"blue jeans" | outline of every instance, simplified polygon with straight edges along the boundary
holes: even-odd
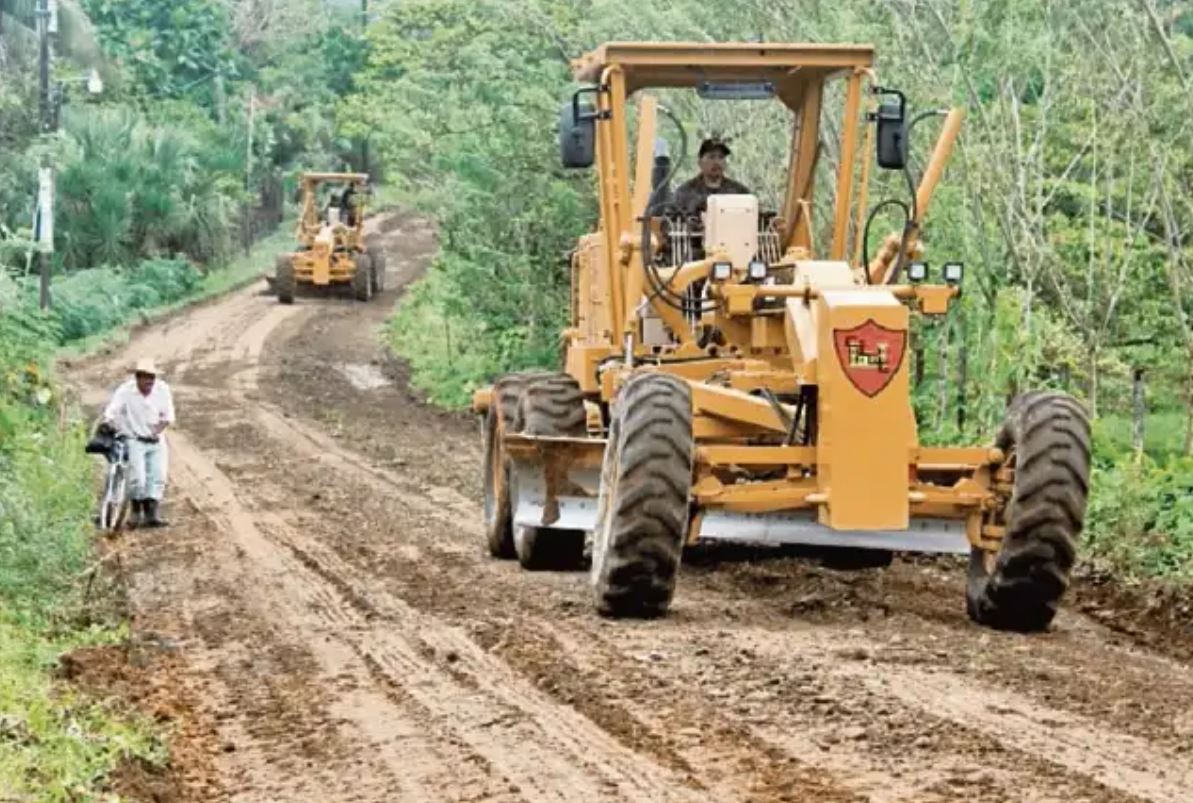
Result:
[[[157,501],[162,499],[166,484],[168,455],[165,440],[161,439],[156,443],[146,443],[133,438],[128,441],[129,450],[131,498],[135,500],[151,499]]]

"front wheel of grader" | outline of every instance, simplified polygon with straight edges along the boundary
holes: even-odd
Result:
[[[645,373],[630,378],[617,397],[602,467],[596,528],[594,533],[591,578],[599,613],[614,617],[656,617],[665,614],[672,600],[689,521],[689,499],[693,467],[693,443],[690,387],[682,381],[664,374]]]
[[[526,386],[520,400],[519,411],[520,433],[531,436],[560,437],[583,437],[587,430],[587,414],[584,404],[584,397],[578,382],[568,374],[549,374],[531,380]],[[585,531],[520,525],[513,523],[513,543],[520,565],[527,570],[563,570],[579,568],[582,564],[585,541]]]
[[[1090,466],[1090,428],[1086,412],[1075,399],[1063,393],[1035,392],[1014,399],[995,444],[1008,455],[1006,466],[1013,471],[1012,491],[1003,516],[1004,535],[999,551],[972,550],[967,588],[967,612],[973,621],[998,629],[1025,632],[1045,630],[1054,618],[1061,597],[1069,585],[1069,576],[1076,557],[1076,541],[1083,526],[1088,494]]]
[[[277,255],[275,262],[275,277],[274,286],[280,303],[287,304],[292,304],[295,296],[296,284],[293,262],[289,255]]]
[[[510,483],[511,473],[509,459],[501,442],[505,433],[517,433],[521,430],[520,401],[527,384],[542,373],[529,372],[504,375],[493,384],[493,400],[485,416],[483,427],[484,451],[484,498],[483,510],[487,547],[491,556],[502,560],[516,557],[513,535]]]

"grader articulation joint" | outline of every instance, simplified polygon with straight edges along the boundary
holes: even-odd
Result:
[[[1031,630],[1047,627],[1066,588],[1086,505],[1089,464],[1089,425],[1081,405],[1061,393],[1027,393],[1014,400],[994,443],[969,448],[920,445],[909,383],[911,316],[943,316],[960,294],[961,263],[951,262],[938,282],[922,259],[921,228],[964,117],[950,110],[917,185],[907,167],[909,126],[903,94],[876,85],[872,47],[862,45],[611,43],[573,62],[575,79],[588,85],[562,106],[560,144],[565,167],[596,167],[600,222],[571,255],[572,301],[562,371],[510,374],[476,395],[473,407],[485,416],[485,522],[490,552],[534,568],[575,568],[588,550],[596,607],[609,616],[653,616],[665,613],[673,597],[682,550],[699,540],[824,546],[880,566],[896,551],[969,554],[967,609],[974,621],[1001,628]],[[761,211],[754,195],[711,195],[703,214],[691,219],[661,198],[656,144],[660,102],[644,90],[693,88],[706,98],[776,98],[790,113],[792,126],[782,209]],[[836,170],[818,191],[830,195],[831,222],[813,220],[821,126],[834,80],[843,82]],[[866,215],[871,150],[882,168],[904,171],[913,188],[909,198],[884,201]],[[877,212],[901,206],[905,222],[871,259],[863,243]],[[637,141],[631,153],[628,100],[637,93]]]

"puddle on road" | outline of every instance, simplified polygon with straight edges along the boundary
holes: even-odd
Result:
[[[338,369],[356,389],[364,391],[372,390],[390,385],[391,381],[384,375],[378,366],[371,364],[340,364]]]

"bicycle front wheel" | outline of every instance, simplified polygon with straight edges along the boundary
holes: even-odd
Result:
[[[100,529],[106,532],[117,532],[123,527],[127,519],[128,508],[127,491],[127,479],[121,467],[117,465],[110,470],[105,487],[105,491],[100,510]]]

